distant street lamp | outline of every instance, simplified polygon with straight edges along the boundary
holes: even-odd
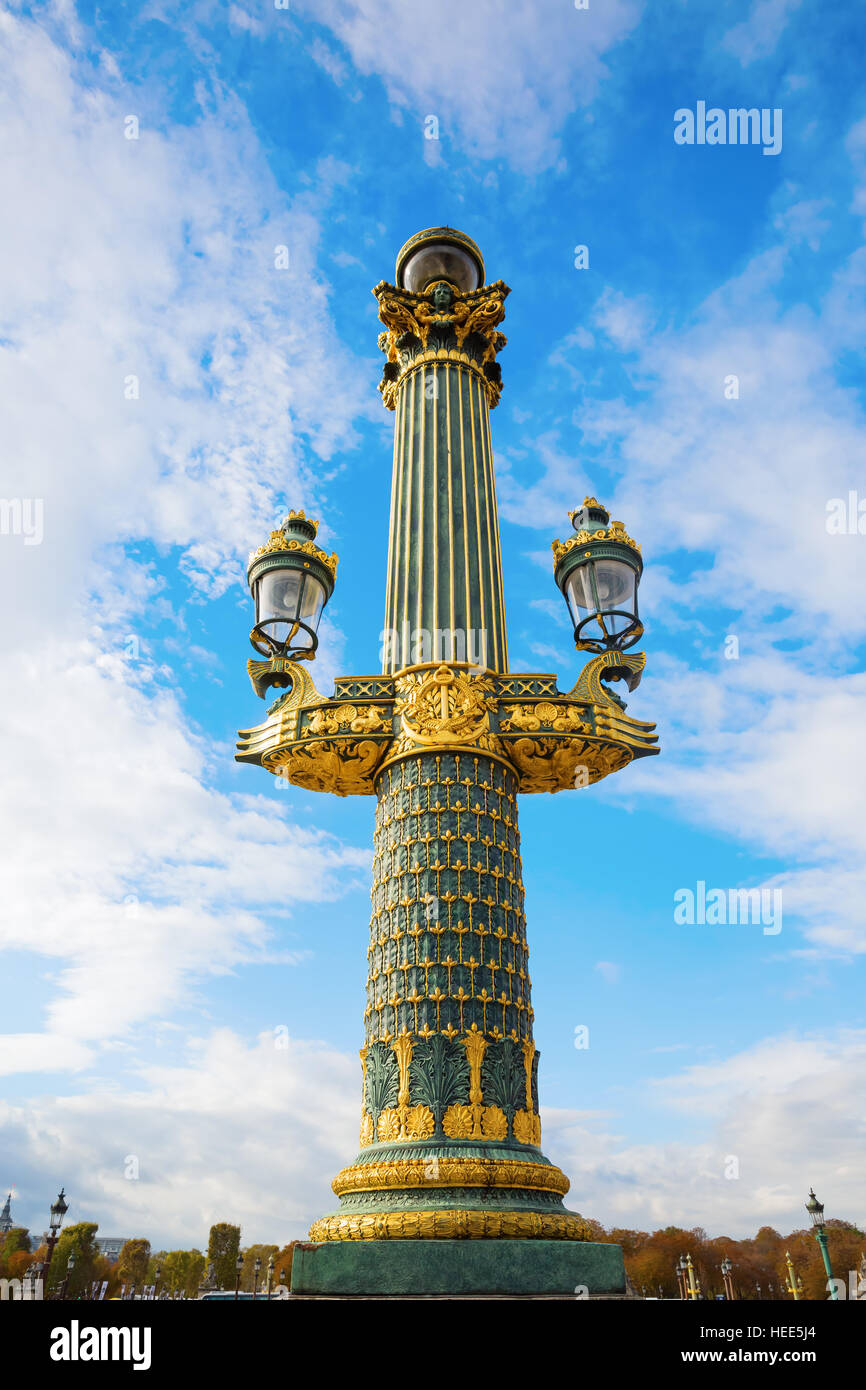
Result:
[[[259,1273],[261,1268],[262,1262],[260,1257],[256,1256],[254,1263],[254,1281],[253,1298],[256,1299]]]
[[[786,1290],[792,1297],[795,1301],[799,1301],[800,1293],[802,1290],[802,1282],[799,1277],[795,1272],[789,1252],[786,1251],[786,1262],[788,1273],[788,1280],[786,1286]]]
[[[244,1262],[243,1257],[239,1252],[236,1261],[236,1276],[235,1299],[236,1301],[239,1296],[239,1289],[241,1274]]]
[[[757,1297],[760,1301],[761,1298],[761,1284],[756,1282],[755,1288],[756,1286]]]
[[[734,1296],[731,1276],[733,1267],[731,1260],[726,1256],[720,1267],[723,1278],[726,1298],[730,1301],[733,1301]]]
[[[154,1281],[153,1298],[156,1299],[159,1297],[159,1282],[161,1274],[161,1266],[157,1264],[154,1274]]]
[[[60,1297],[61,1301],[65,1300],[67,1295],[67,1290],[71,1274],[75,1267],[76,1261],[75,1253],[73,1249],[69,1254],[66,1271],[62,1286]]]
[[[809,1199],[805,1205],[812,1221],[814,1232],[820,1248],[826,1272],[830,1299],[834,1301],[838,1300],[838,1293],[831,1266],[828,1248],[826,1228],[824,1222],[824,1205],[818,1201],[813,1189],[810,1189]]]
[[[271,1292],[274,1275],[274,1256],[272,1253],[269,1258],[267,1269],[267,1300],[270,1301],[271,1297]]]
[[[59,1235],[63,1218],[68,1210],[68,1206],[65,1201],[64,1189],[62,1187],[60,1193],[50,1209],[49,1232],[47,1242],[47,1253],[43,1268],[43,1279],[47,1280],[48,1272]]]
[[[687,1287],[686,1280],[687,1268],[685,1256],[681,1255],[680,1259],[675,1268],[677,1278],[679,1295],[682,1300],[687,1299]]]

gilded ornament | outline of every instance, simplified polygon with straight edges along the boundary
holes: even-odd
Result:
[[[437,669],[423,676],[401,709],[401,723],[404,734],[418,744],[430,746],[446,746],[474,740],[489,730],[492,682],[482,677],[472,677],[441,664]]]
[[[390,1191],[403,1188],[476,1187],[496,1187],[544,1191],[563,1196],[569,1191],[569,1180],[560,1169],[550,1164],[514,1159],[445,1157],[437,1155],[434,1159],[428,1158],[389,1160],[354,1165],[341,1171],[333,1181],[332,1188],[337,1196],[366,1191]]]
[[[331,792],[338,795],[369,794],[373,792],[372,775],[384,752],[383,745],[369,740],[337,742],[323,742],[303,748],[290,748],[262,758],[263,765],[271,771],[308,790]]]
[[[258,559],[266,555],[283,551],[297,551],[314,557],[330,571],[331,575],[335,577],[339,558],[336,553],[329,555],[310,540],[302,542],[287,536],[281,529],[270,533],[269,540],[249,554],[248,566]]]
[[[592,1230],[578,1214],[563,1212],[550,1213],[461,1209],[330,1215],[316,1221],[310,1229],[309,1238],[314,1242],[336,1240],[427,1239],[543,1239],[592,1240]]]

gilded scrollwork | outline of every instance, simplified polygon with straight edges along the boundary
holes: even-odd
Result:
[[[369,740],[323,741],[301,748],[288,748],[262,759],[262,764],[275,774],[304,789],[341,795],[368,794],[372,789],[372,777],[384,751],[384,744]]]

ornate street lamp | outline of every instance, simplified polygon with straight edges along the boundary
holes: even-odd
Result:
[[[256,1256],[254,1263],[254,1281],[253,1298],[255,1301],[257,1294],[257,1289],[259,1273],[261,1268],[262,1262],[260,1257]]]
[[[798,1275],[796,1274],[791,1260],[790,1253],[786,1250],[785,1255],[788,1276],[785,1288],[795,1301],[799,1301],[801,1291],[802,1291],[802,1282]]]
[[[62,1187],[57,1199],[50,1207],[49,1231],[46,1244],[47,1251],[43,1269],[43,1279],[47,1281],[48,1273],[56,1244],[59,1236],[63,1218],[68,1210],[68,1206],[65,1200],[65,1192]]]
[[[505,1269],[517,1293],[537,1290],[626,1292],[625,1267],[619,1246],[586,1246],[592,1231],[563,1201],[569,1181],[543,1154],[518,823],[518,796],[583,788],[658,750],[654,725],[631,718],[606,684],[618,678],[635,688],[646,657],[626,651],[640,636],[636,594],[642,563],[637,545],[589,498],[571,542],[554,544],[556,578],[572,608],[578,643],[592,655],[572,689],[563,692],[551,673],[512,671],[509,665],[490,415],[504,389],[499,364],[508,285],[484,282],[484,257],[470,237],[442,226],[412,236],[398,254],[395,282],[376,285],[384,366],[379,391],[395,425],[381,673],[337,677],[332,696],[316,690],[306,659],[315,648],[315,621],[303,619],[301,591],[289,586],[287,603],[268,589],[270,567],[317,576],[328,597],[337,557],[324,557],[294,514],[251,559],[250,577],[257,604],[251,681],[261,699],[271,685],[283,691],[259,726],[240,733],[237,757],[307,791],[374,797],[376,821],[362,1081],[360,1152],[332,1183],[339,1206],[319,1219],[294,1253],[291,1283],[296,1292],[425,1294],[453,1288],[458,1268],[466,1291],[499,1290]],[[501,1241],[526,1241],[523,1259],[511,1263]],[[428,1259],[430,1240],[437,1240],[439,1260]]]
[[[688,1298],[687,1273],[688,1268],[685,1257],[682,1254],[679,1260],[675,1267],[680,1298],[684,1300]]]
[[[329,556],[314,543],[319,522],[307,518],[302,510],[289,512],[265,543],[250,554],[247,575],[255,606],[255,625],[250,635],[251,644],[262,656],[307,660],[313,660],[318,643],[317,631],[323,610],[334,590],[337,555]]]
[[[236,1261],[236,1276],[235,1299],[238,1301],[240,1280],[244,1262],[243,1257],[239,1252]]]
[[[726,1256],[722,1262],[720,1268],[723,1278],[726,1298],[732,1301],[734,1296],[731,1276],[733,1267],[731,1260]]]
[[[573,625],[576,649],[595,652],[624,651],[639,640],[644,630],[638,616],[637,592],[643,566],[639,547],[626,532],[623,522],[611,521],[608,511],[592,497],[586,497],[582,508],[568,514],[577,534],[564,543],[557,540],[553,543],[555,580],[565,598]]]
[[[827,1236],[824,1220],[824,1206],[816,1197],[814,1190],[810,1188],[809,1200],[804,1204],[810,1216],[816,1238],[820,1248],[827,1277],[827,1281],[830,1300],[838,1301],[838,1292],[832,1271],[829,1254]]]

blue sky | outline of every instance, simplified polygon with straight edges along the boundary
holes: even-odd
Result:
[[[246,1240],[297,1238],[333,1202],[329,1178],[356,1153],[373,801],[280,792],[266,775],[232,763],[235,734],[264,714],[247,681],[245,559],[287,504],[322,518],[320,540],[341,557],[314,675],[325,693],[335,675],[376,670],[383,604],[393,417],[380,407],[375,282],[392,278],[397,248],[419,228],[449,222],[479,241],[489,276],[509,283],[501,406],[492,414],[512,669],[556,671],[567,690],[581,668],[551,569],[550,543],[587,492],[599,495],[643,545],[647,670],[630,712],[658,722],[662,753],[585,792],[522,798],[521,823],[546,1152],[572,1177],[571,1207],[611,1225],[702,1225],[712,1234],[797,1225],[811,1183],[832,1214],[862,1220],[864,887],[864,534],[829,534],[827,502],[866,492],[863,372],[866,182],[866,105],[858,68],[865,23],[853,8],[774,0],[735,4],[545,3],[504,8],[488,0],[443,0],[433,15],[395,0],[294,1],[238,4],[5,6],[0,12],[5,213],[0,230],[5,498],[43,499],[42,544],[3,534],[5,869],[0,1187],[14,1187],[16,1217],[39,1229],[62,1182],[76,1218],[165,1246],[201,1244],[212,1220],[239,1220]],[[783,928],[677,925],[673,893],[696,885],[780,888]],[[675,144],[674,112],[698,105],[782,110],[783,149]]]

